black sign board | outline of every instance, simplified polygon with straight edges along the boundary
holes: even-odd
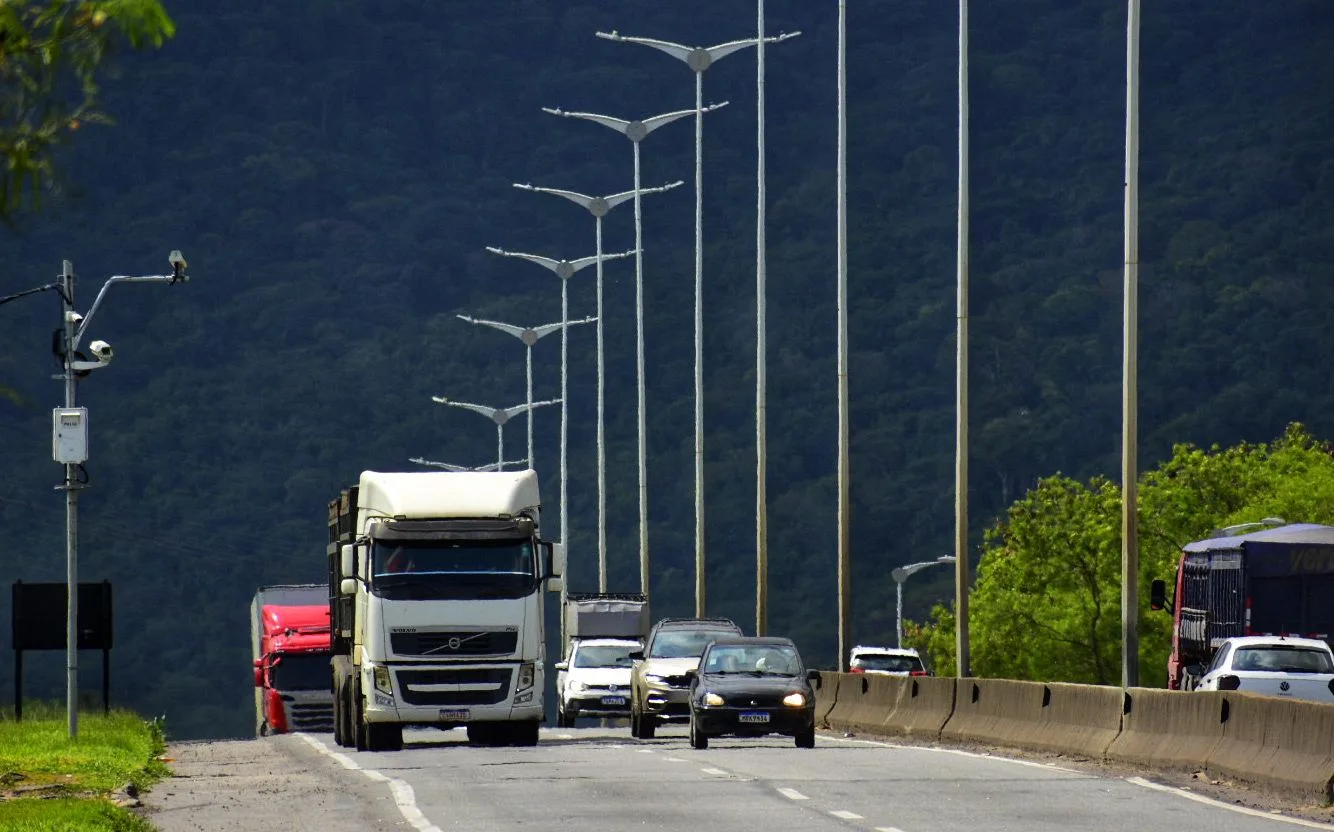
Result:
[[[22,654],[24,650],[65,650],[67,646],[67,610],[68,588],[66,583],[26,583],[17,580],[13,585],[12,606],[12,635],[15,654],[15,717],[21,720]],[[109,580],[97,583],[80,583],[78,587],[76,614],[77,650],[103,650],[103,689],[104,709],[109,708],[109,652],[113,641],[112,618],[112,589]]]

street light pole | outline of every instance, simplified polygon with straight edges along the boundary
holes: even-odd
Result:
[[[695,407],[694,411],[696,595],[696,616],[705,616],[706,587],[705,582],[705,535],[703,449],[703,355],[702,340],[703,318],[702,283],[702,221],[703,73],[715,62],[728,55],[759,43],[757,38],[737,40],[709,47],[689,47],[682,44],[650,38],[623,36],[615,32],[596,32],[597,37],[620,42],[641,44],[654,48],[682,61],[693,71],[695,78],[695,245],[694,328],[694,385]],[[784,35],[768,38],[768,42],[777,42],[796,35]]]
[[[605,369],[603,327],[603,314],[602,219],[610,210],[635,196],[636,191],[632,190],[603,197],[595,197],[571,191],[515,183],[514,187],[529,191],[560,196],[585,208],[595,218],[596,266],[597,413],[596,451],[597,455],[598,549],[599,592],[607,593],[606,524],[605,387]],[[646,194],[665,192],[684,183],[679,181],[659,187],[642,189],[638,192]]]
[[[852,646],[850,589],[851,585],[850,542],[850,451],[848,359],[847,260],[846,93],[846,1],[839,0],[837,79],[837,172],[836,177],[837,211],[837,288],[836,292],[837,320],[838,473],[837,524],[837,580],[839,628],[838,637],[838,670],[846,672],[849,653]]]
[[[968,398],[969,284],[969,132],[968,85],[968,0],[959,0],[958,65],[958,202],[957,225],[956,376],[955,548],[956,556],[956,676],[961,679],[971,675],[970,666],[968,622],[969,601],[968,488]]]
[[[495,247],[487,247],[487,251],[502,256],[528,260],[549,269],[561,279],[561,318],[562,346],[561,369],[561,396],[557,401],[561,402],[560,453],[560,539],[568,554],[567,444],[568,428],[567,388],[568,364],[568,280],[581,269],[605,259],[614,259],[629,256],[631,252],[580,258],[572,261],[519,252],[512,252]]]
[[[1125,191],[1123,347],[1122,530],[1122,621],[1123,687],[1138,687],[1139,639],[1137,485],[1137,339],[1139,243],[1138,239],[1139,147],[1138,125],[1139,121],[1140,0],[1129,0],[1127,35],[1127,79],[1125,165]]]
[[[897,647],[902,648],[903,644],[903,634],[902,621],[903,617],[902,598],[903,584],[909,576],[930,566],[957,562],[955,556],[946,555],[940,557],[933,561],[915,563],[896,568],[890,573],[896,584],[896,621]]]
[[[531,410],[538,407],[559,403],[560,399],[548,400],[521,404],[506,408],[494,408],[477,404],[452,400],[441,396],[433,396],[432,400],[439,403],[470,410],[482,414],[490,419],[496,424],[498,444],[497,470],[503,470],[504,460],[504,449],[503,430],[506,423],[520,413],[528,413],[531,417]]]
[[[499,463],[490,463],[480,466],[464,466],[438,461],[434,461],[419,457],[414,457],[408,461],[427,467],[439,468],[450,472],[495,471],[501,471],[505,465],[527,464],[527,460],[518,460]]]
[[[637,408],[640,570],[641,592],[647,594],[649,585],[648,562],[646,428],[645,359],[644,352],[642,226],[640,163],[640,144],[647,135],[663,125],[700,111],[696,110],[675,111],[640,120],[631,121],[593,113],[564,111],[558,108],[543,108],[544,112],[562,116],[584,119],[607,126],[625,135],[633,143],[633,190],[635,226],[636,283]],[[726,104],[715,104],[701,110],[707,113]]]
[[[560,330],[567,324],[574,325],[594,322],[595,318],[589,317],[579,320],[565,321],[528,328],[490,320],[477,319],[467,315],[457,315],[456,317],[472,324],[486,326],[516,337],[523,342],[526,348],[526,402],[531,406],[533,402],[533,382],[532,349],[538,340],[547,335]],[[533,424],[531,409],[527,415],[527,464],[530,469],[535,468]]]
[[[122,275],[107,278],[85,317],[74,311],[75,277],[71,260],[63,261],[59,283],[62,300],[62,331],[61,344],[64,390],[64,410],[56,412],[57,429],[69,428],[82,432],[85,441],[81,453],[69,456],[62,449],[56,461],[64,464],[64,482],[56,488],[66,492],[66,549],[67,583],[66,638],[67,726],[70,739],[76,739],[78,726],[78,637],[77,617],[78,583],[77,554],[78,528],[77,514],[78,492],[87,485],[78,474],[86,457],[87,424],[82,413],[76,411],[78,374],[106,366],[113,355],[110,345],[95,341],[90,345],[95,359],[82,358],[77,350],[109,288],[114,284],[125,282],[162,282],[170,285],[188,280],[186,261],[177,249],[168,256],[173,273],[166,275],[130,276]],[[66,425],[65,419],[75,420],[73,425]]]

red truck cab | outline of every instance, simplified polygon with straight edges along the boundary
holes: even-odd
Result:
[[[257,691],[257,736],[294,731],[332,731],[329,605],[325,603],[317,605],[265,604],[259,608],[259,655],[253,659],[254,681]]]

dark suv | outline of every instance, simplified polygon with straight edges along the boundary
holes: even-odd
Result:
[[[670,722],[686,723],[690,719],[688,671],[697,669],[700,657],[708,645],[716,639],[742,636],[741,628],[728,618],[667,618],[659,621],[650,630],[643,650],[630,654],[632,661],[630,716],[632,737],[643,739],[652,739],[658,724]]]

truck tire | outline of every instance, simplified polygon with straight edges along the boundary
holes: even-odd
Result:
[[[358,752],[369,750],[369,743],[367,727],[364,717],[364,706],[359,680],[352,683],[352,695],[354,706],[351,714],[352,719],[354,746]]]
[[[366,725],[367,751],[398,751],[403,749],[403,736],[402,725],[395,723],[370,723]]]
[[[535,720],[509,723],[508,728],[510,743],[515,746],[530,747],[538,745],[539,737],[539,721]]]

